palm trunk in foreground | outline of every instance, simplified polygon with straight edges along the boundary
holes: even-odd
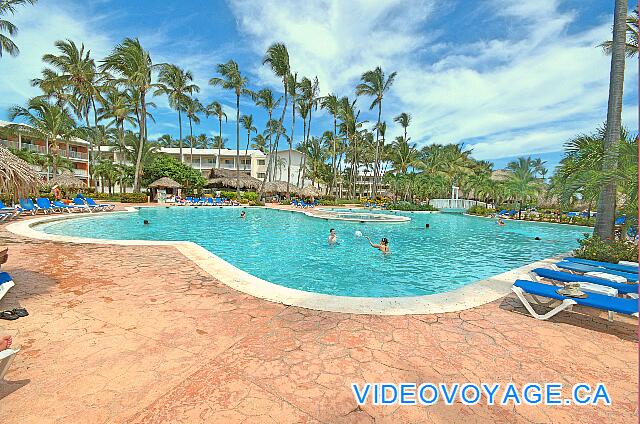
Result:
[[[372,198],[375,200],[377,196],[377,182],[379,162],[379,134],[381,115],[381,99],[378,105],[379,107],[377,124],[376,129],[376,141],[375,156],[374,173],[372,193]]]
[[[607,118],[604,142],[605,154],[602,167],[602,171],[606,173],[615,170],[617,164],[616,145],[620,138],[622,104],[625,61],[626,27],[626,23],[628,4],[627,0],[615,0],[612,53]],[[616,181],[610,180],[603,185],[599,195],[597,213],[594,234],[603,239],[611,239],[614,235],[614,230],[616,199]]]
[[[139,120],[140,124],[140,135],[139,133],[140,140],[137,155],[135,168],[134,183],[134,192],[140,192],[140,179],[141,167],[142,151],[143,151],[146,133],[146,105],[145,94],[144,90],[141,94],[141,116]]]

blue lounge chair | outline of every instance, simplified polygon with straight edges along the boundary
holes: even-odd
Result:
[[[20,208],[7,207],[1,200],[0,203],[0,212],[4,215],[10,215],[4,219],[11,219],[16,218],[22,213],[22,209]]]
[[[60,212],[59,208],[52,205],[50,200],[47,198],[37,198],[36,201],[37,207],[45,213],[45,214],[57,212]]]
[[[543,268],[534,268],[531,272],[539,277],[564,283],[577,282],[584,282],[613,288],[617,290],[619,294],[630,294],[637,293],[639,285],[637,283],[631,284],[620,283],[605,279],[586,275],[581,275],[575,274]]]
[[[78,210],[92,212],[96,209],[89,206],[85,203],[83,199],[79,197],[76,197],[72,200],[75,206]]]
[[[74,211],[81,211],[81,208],[79,208],[74,205],[68,205],[60,201],[54,201],[53,204],[56,207],[61,211],[65,211],[69,213],[73,212]]]
[[[556,286],[525,280],[516,280],[511,290],[516,294],[527,310],[534,318],[541,320],[545,320],[574,305],[586,306],[606,311],[610,311],[630,315],[638,316],[638,300],[636,299],[614,297],[590,292],[587,293],[587,297],[582,299],[564,296],[557,293],[558,286]],[[530,301],[526,298],[526,294],[530,295],[536,303],[549,306],[556,301],[562,302],[545,314],[538,314],[533,308]],[[550,299],[552,301],[540,301],[537,297],[542,297]]]
[[[638,282],[638,274],[627,273],[625,272],[598,267],[574,262],[565,261],[561,261],[555,264],[556,268],[564,269],[570,271],[579,273],[596,272],[601,272],[609,274],[616,275],[626,278],[629,282]]]
[[[572,257],[568,257],[564,260],[571,262],[579,263],[587,265],[595,266],[624,272],[634,274],[638,274],[638,267],[631,266],[627,265],[622,265],[614,263],[603,262],[585,259]]]
[[[26,199],[22,198],[24,199],[20,199],[20,205],[23,211],[28,212],[34,215],[37,213],[38,209],[31,199],[27,198]]]
[[[87,205],[91,207],[98,207],[102,209],[108,211],[112,211],[117,206],[114,204],[96,203],[94,199],[86,197],[85,199],[84,199]]]
[[[625,224],[626,222],[626,216],[624,215],[619,217],[615,220],[615,221],[614,225],[619,226],[621,226]]]

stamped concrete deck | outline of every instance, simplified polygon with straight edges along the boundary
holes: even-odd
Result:
[[[222,284],[170,246],[80,245],[20,238],[0,228],[0,245],[10,246],[9,262],[2,268],[12,274],[17,285],[0,301],[0,308],[27,307],[31,316],[0,323],[22,349],[0,388],[0,416],[22,423],[71,422],[88,423],[111,422],[311,423],[392,422],[449,423],[458,422],[609,422],[626,423],[637,422],[638,372],[636,321],[621,317],[611,324],[601,315],[576,307],[574,312],[564,312],[547,322],[535,321],[512,296],[463,312],[407,316],[367,316],[315,311],[273,303],[240,293]],[[486,382],[517,383],[558,381],[570,386],[578,382],[606,383],[614,404],[610,407],[452,406],[410,407],[356,406],[349,384],[369,382]]]

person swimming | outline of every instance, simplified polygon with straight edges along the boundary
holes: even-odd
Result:
[[[425,224],[425,229],[429,229],[430,228],[430,224],[426,223],[428,224]]]
[[[241,218],[244,219],[246,218],[246,212],[244,211],[242,211],[240,215]]]
[[[364,236],[369,242],[371,246],[377,249],[386,254],[386,253],[390,253],[389,244],[388,239],[383,237],[380,242],[380,244],[374,244],[368,236]]]
[[[500,217],[497,221],[497,225],[501,226],[505,226],[505,223],[504,222]]]
[[[143,222],[143,225],[149,225],[149,221],[145,219]]]
[[[328,239],[328,243],[331,244],[335,244],[337,241],[337,236],[335,232],[335,229],[331,228],[330,231],[330,233]]]

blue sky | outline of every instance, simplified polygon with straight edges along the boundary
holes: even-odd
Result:
[[[573,0],[538,0],[530,3],[519,0],[455,1],[418,0],[360,1],[228,0],[139,1],[111,0],[41,0],[36,6],[20,9],[13,20],[21,30],[15,40],[23,53],[17,58],[3,57],[0,61],[0,119],[7,119],[7,108],[37,94],[28,81],[40,73],[42,53],[53,51],[53,41],[67,37],[90,48],[98,59],[125,37],[139,37],[156,62],[171,62],[191,70],[202,89],[198,96],[205,105],[215,99],[225,104],[230,119],[223,129],[223,136],[229,139],[228,146],[235,147],[234,97],[222,90],[208,85],[217,64],[234,58],[249,79],[251,88],[269,87],[278,90],[281,84],[260,61],[267,46],[278,40],[288,45],[293,70],[307,77],[319,76],[321,92],[353,96],[360,74],[379,65],[388,73],[398,71],[397,79],[383,104],[383,118],[388,124],[388,140],[401,132],[391,119],[401,112],[410,112],[414,118],[408,134],[419,147],[431,143],[464,143],[473,148],[475,158],[493,161],[498,169],[515,157],[523,155],[541,156],[551,168],[559,161],[563,143],[575,134],[593,131],[606,117],[609,59],[595,46],[610,36],[613,2]],[[635,61],[628,61],[623,112],[624,125],[637,129],[638,73]],[[155,124],[149,123],[152,138],[165,133],[178,136],[176,113],[169,109],[165,98],[156,98]],[[332,127],[332,121],[322,110],[315,114],[311,133],[317,135]],[[264,128],[265,113],[243,99],[240,113],[252,113],[260,131]],[[217,134],[217,120],[203,120],[193,133]],[[368,110],[370,99],[363,98],[358,101],[363,117],[373,122],[377,116]]]

